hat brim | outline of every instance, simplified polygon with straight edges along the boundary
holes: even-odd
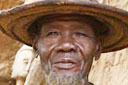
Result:
[[[80,0],[75,2],[64,2],[52,0],[53,1],[44,1],[36,2],[31,4],[23,5],[7,10],[1,11],[0,16],[0,29],[9,36],[13,38],[14,39],[18,40],[23,43],[28,45],[32,46],[32,41],[33,41],[31,37],[28,33],[27,30],[29,26],[34,20],[40,16],[44,16],[50,14],[77,14],[93,16],[94,17],[100,21],[106,24],[108,24],[108,28],[106,28],[110,31],[109,34],[102,36],[101,37],[102,52],[109,52],[119,50],[124,48],[128,46],[128,12],[115,8],[110,6],[104,5],[98,3],[85,1]]]

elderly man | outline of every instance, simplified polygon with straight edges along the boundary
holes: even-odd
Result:
[[[97,60],[99,58],[100,50],[100,44],[97,40],[96,35],[91,24],[94,24],[92,20],[94,20],[93,19],[87,16],[71,15],[56,15],[52,16],[48,15],[50,16],[45,16],[45,19],[42,19],[42,21],[38,20],[39,21],[43,23],[44,24],[38,24],[38,22],[36,22],[33,24],[31,25],[40,25],[39,28],[40,29],[41,28],[40,32],[38,36],[35,36],[34,48],[37,49],[38,52],[41,57],[42,65],[43,68],[45,72],[43,73],[47,74],[46,77],[48,85],[82,85],[88,85],[86,80],[87,78],[88,73],[89,73],[92,62],[94,56],[95,56]],[[30,26],[30,30],[32,28],[36,26]]]
[[[97,60],[102,52],[109,52],[117,50],[124,48],[128,46],[128,33],[127,35],[128,29],[128,13],[122,10],[117,9],[112,7],[96,3],[94,0],[87,0],[89,1],[83,0],[48,0],[44,1],[36,2],[35,3],[24,5],[14,8],[10,10],[5,10],[1,12],[0,17],[0,25],[1,29],[4,33],[17,40],[28,45],[33,46],[34,50],[37,52],[41,59],[41,65],[42,69],[43,76],[44,74],[43,80],[41,85],[88,85],[92,84],[88,82],[88,76],[92,63],[94,57]]]

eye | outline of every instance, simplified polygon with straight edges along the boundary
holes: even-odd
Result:
[[[51,37],[56,37],[60,34],[57,32],[50,32],[46,34],[48,35],[46,36]]]
[[[75,32],[75,36],[80,37],[86,37],[88,36],[84,33],[80,32]]]

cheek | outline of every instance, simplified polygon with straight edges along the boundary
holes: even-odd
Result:
[[[84,59],[87,60],[94,56],[96,47],[96,43],[92,40],[86,39],[88,40],[83,40],[80,42],[81,41],[78,42],[80,46],[79,46],[83,55]]]
[[[54,41],[52,41],[48,39],[40,39],[38,43],[37,42],[37,47],[39,55],[40,55],[42,61],[43,60],[44,62],[44,60],[48,60],[51,53],[57,43]]]

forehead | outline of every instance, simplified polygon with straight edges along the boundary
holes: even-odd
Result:
[[[94,22],[94,18],[90,17],[90,16],[76,15],[55,15],[51,16],[53,15],[47,15],[49,16],[44,16],[42,19],[41,17],[39,21],[43,23],[44,24],[49,23],[47,22],[60,21],[74,21],[80,23],[88,23],[88,24],[92,22],[93,20]]]
[[[55,28],[59,28],[60,29],[65,28],[66,29],[67,28],[73,30],[90,30],[88,29],[92,30],[91,21],[92,23],[93,19],[89,17],[85,16],[87,17],[83,16],[85,17],[81,16],[77,16],[73,15],[75,16],[64,15],[60,16],[49,17],[45,19],[41,19],[43,20],[41,21],[43,25],[44,26],[41,26],[45,28],[45,26],[48,31],[48,28],[51,28],[51,30]],[[83,29],[84,28],[86,29]]]
[[[96,36],[96,37],[100,37],[100,35],[104,35],[104,34],[108,33],[106,29],[103,28],[108,28],[107,26],[95,18],[96,17],[81,15],[67,15],[63,14],[65,15],[47,15],[39,17],[35,20],[34,21],[29,27],[28,30],[29,35],[33,37],[31,38],[35,38],[35,36],[39,36],[42,29],[41,29],[44,25],[48,27],[48,29],[49,28],[53,28],[52,24],[56,25],[59,25],[59,21],[64,21],[65,23],[66,24],[62,23],[60,24],[66,25],[69,21],[72,22],[73,26],[78,25],[79,23],[79,27],[81,24],[81,26],[86,24],[86,26],[90,26]],[[71,26],[71,22],[69,25]],[[51,27],[49,27],[47,26],[50,26]],[[51,26],[49,25],[51,24]],[[55,26],[57,27],[59,26]],[[43,29],[45,29],[44,27]]]

